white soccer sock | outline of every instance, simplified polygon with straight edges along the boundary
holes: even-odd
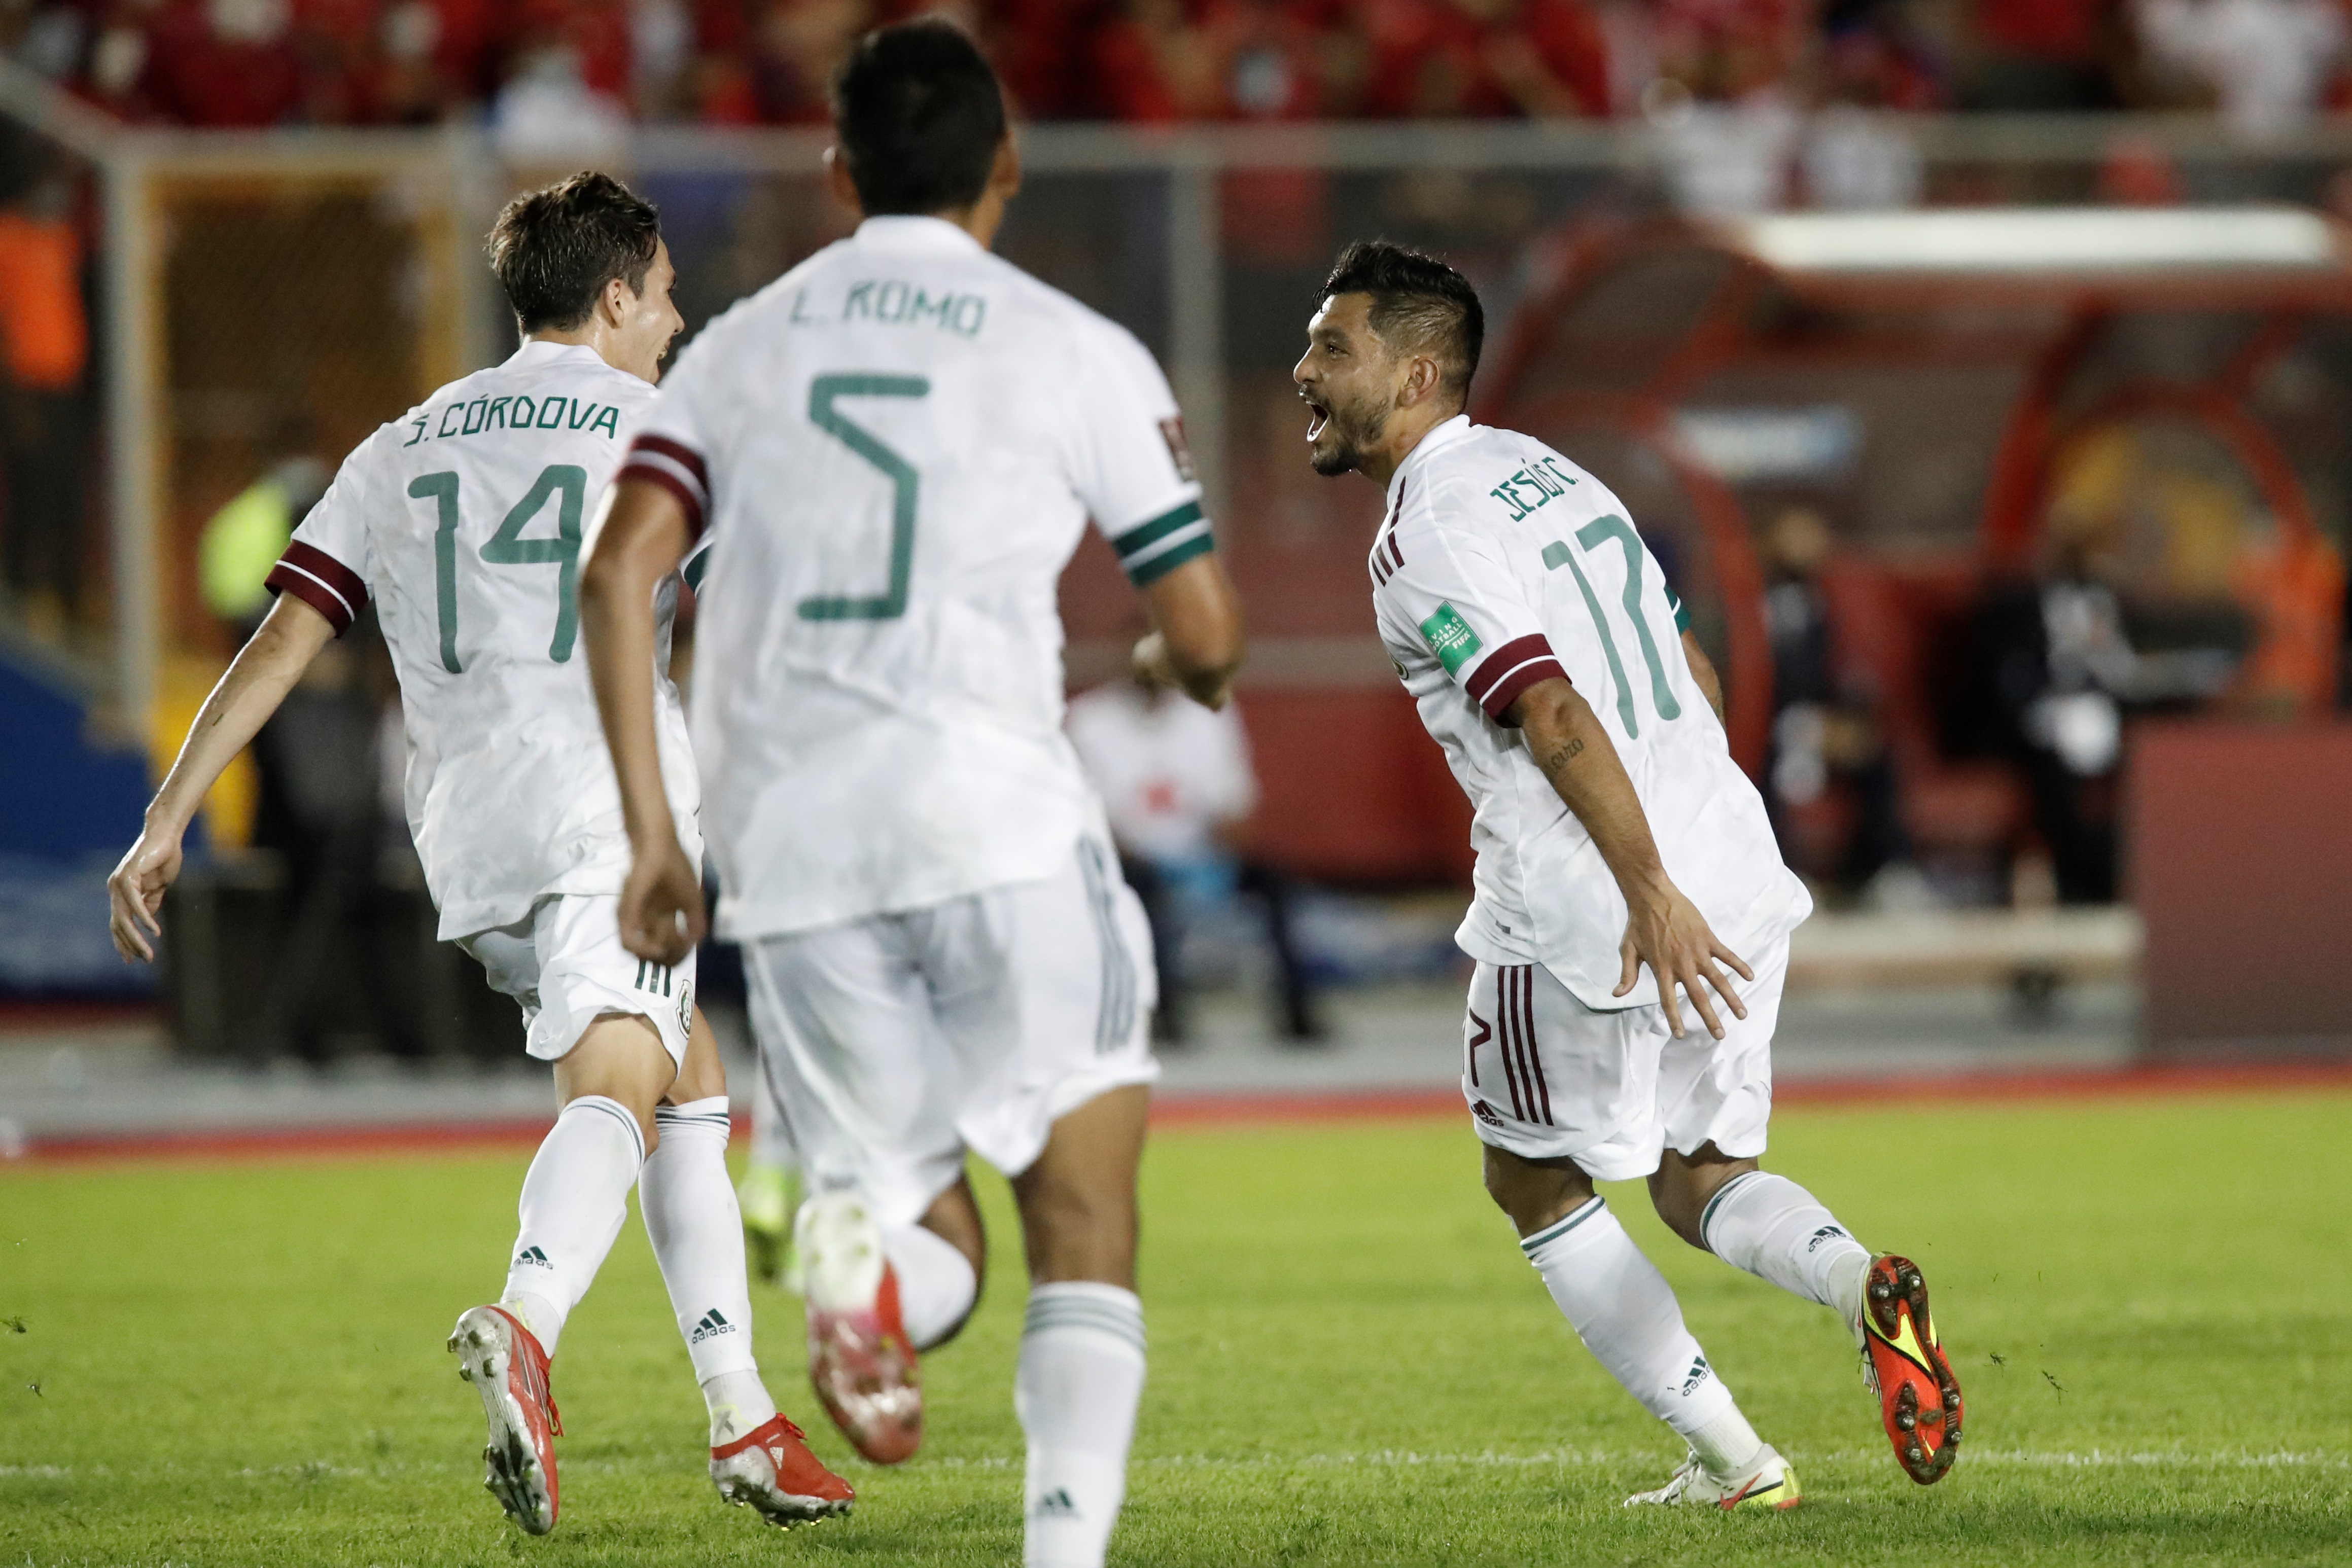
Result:
[[[979,1281],[971,1262],[950,1242],[919,1225],[887,1228],[883,1233],[884,1251],[898,1279],[901,1316],[906,1333],[918,1350],[928,1350],[958,1326],[973,1309]]]
[[[579,1096],[566,1104],[538,1150],[523,1185],[519,1207],[520,1226],[501,1303],[510,1305],[551,1357],[569,1312],[585,1294],[625,1220],[628,1192],[645,1162],[642,1134],[629,1109],[607,1096]]]
[[[1139,1299],[1129,1291],[1104,1283],[1070,1281],[1036,1285],[1030,1295],[1016,1375],[1014,1406],[1027,1438],[1024,1568],[1099,1568],[1124,1496],[1127,1460],[1146,1368],[1144,1327]]]
[[[1871,1254],[1808,1191],[1779,1175],[1756,1170],[1736,1176],[1718,1189],[1701,1214],[1700,1233],[1710,1249],[1726,1261],[1799,1296],[1836,1310],[1851,1330],[1859,1320]]]
[[[657,1109],[656,1118],[659,1142],[645,1164],[640,1188],[640,1208],[697,1377],[707,1400],[713,1447],[744,1436],[774,1416],[776,1408],[757,1375],[752,1345],[752,1322],[739,1206],[726,1166],[726,1152],[731,1129],[729,1101],[723,1095]]]
[[[1734,1407],[1733,1396],[1714,1373],[1685,1322],[1669,1284],[1597,1196],[1559,1221],[1522,1240],[1521,1247],[1586,1347],[1640,1403],[1692,1442]],[[1738,1434],[1717,1431],[1736,1449]]]

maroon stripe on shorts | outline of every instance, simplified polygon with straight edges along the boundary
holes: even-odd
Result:
[[[1533,965],[1522,967],[1520,993],[1526,1070],[1532,1077],[1542,1118],[1547,1125],[1555,1125],[1549,1098],[1548,1083],[1541,1065],[1534,1008]]]
[[[1498,967],[1497,971],[1497,1017],[1496,1027],[1501,1056],[1510,1093],[1515,1119],[1522,1121],[1528,1120],[1520,1085],[1514,1048],[1514,1016],[1510,1002],[1510,967]]]

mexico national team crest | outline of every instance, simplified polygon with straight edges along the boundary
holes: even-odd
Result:
[[[1181,417],[1160,420],[1159,425],[1180,478],[1188,484],[1197,478],[1195,464],[1187,441]]]

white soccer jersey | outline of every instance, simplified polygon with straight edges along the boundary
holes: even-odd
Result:
[[[529,341],[503,364],[457,381],[355,448],[267,580],[317,608],[341,633],[373,596],[400,684],[406,743],[405,812],[446,939],[519,921],[548,893],[617,894],[631,862],[619,795],[579,637],[575,582],[587,524],[655,388],[580,346]],[[676,690],[657,674],[658,728],[665,780],[686,851],[698,858],[697,778]],[[674,579],[656,596],[663,663],[677,591]]]
[[[1630,995],[1614,998],[1628,908],[1596,845],[1529,755],[1523,737],[1498,718],[1536,681],[1565,675],[1597,712],[1628,771],[1669,874],[1730,947],[1747,956],[1801,922],[1811,907],[1802,883],[1782,863],[1759,794],[1729,756],[1726,735],[1692,675],[1678,636],[1679,604],[1619,500],[1593,477],[1533,438],[1455,417],[1428,434],[1394,475],[1370,562],[1380,633],[1423,721],[1475,807],[1475,898],[1456,938],[1471,957],[1500,966],[1541,962],[1586,1006],[1602,1010],[1656,1003],[1655,981],[1646,967]]]
[[[699,601],[693,731],[707,785],[706,823],[723,891],[718,928],[737,939],[805,930],[1055,874],[1102,812],[1065,736],[1057,581],[1090,517],[1111,540],[1132,580],[1141,585],[1212,548],[1171,392],[1147,350],[1126,331],[989,253],[959,227],[930,217],[875,217],[712,323],[684,352],[646,420],[625,472],[668,487],[712,542],[712,580]]]

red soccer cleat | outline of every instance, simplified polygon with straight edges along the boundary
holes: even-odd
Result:
[[[768,1521],[782,1528],[849,1513],[854,1496],[852,1487],[824,1466],[805,1445],[803,1432],[781,1413],[749,1435],[710,1451],[710,1476],[723,1499],[732,1504],[751,1507]]]
[[[860,1454],[874,1464],[897,1464],[912,1456],[920,1443],[923,1416],[917,1353],[903,1327],[897,1279],[883,1252],[879,1229],[862,1198],[851,1191],[823,1192],[803,1206],[795,1235],[803,1271],[811,1382],[824,1409]]]
[[[1916,1484],[1929,1485],[1942,1478],[1958,1459],[1964,1408],[1957,1378],[1940,1348],[1921,1270],[1907,1259],[1890,1254],[1874,1257],[1866,1278],[1863,1318],[1865,1378],[1880,1399],[1885,1426],[1899,1462]]]
[[[482,1400],[488,1427],[486,1487],[520,1527],[535,1536],[550,1533],[556,1522],[560,1496],[551,1438],[562,1431],[549,1384],[549,1357],[530,1332],[503,1307],[484,1304],[463,1312],[446,1345],[459,1358],[460,1376],[474,1385]]]

